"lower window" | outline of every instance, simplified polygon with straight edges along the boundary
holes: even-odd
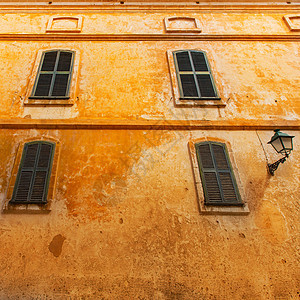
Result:
[[[16,180],[12,197],[9,204],[47,204],[47,197],[48,189],[52,166],[55,147],[55,144],[47,141],[33,141],[25,144],[23,149],[22,156]]]
[[[224,143],[212,141],[204,141],[206,142],[190,143],[190,151],[192,158],[196,187],[200,210],[202,213],[221,214],[245,214],[249,213],[248,206],[243,202],[239,191],[237,182],[226,145]]]
[[[203,143],[199,143],[195,145],[203,188],[205,197],[205,205],[243,205],[239,194],[238,190],[225,145],[220,143],[212,142],[205,142]]]

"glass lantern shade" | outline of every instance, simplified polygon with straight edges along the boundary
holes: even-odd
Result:
[[[281,154],[289,155],[290,153],[293,149],[293,145],[292,138],[293,140],[294,136],[289,136],[288,134],[280,132],[280,130],[276,128],[275,133],[271,139],[268,143],[269,144],[271,144],[276,151]]]

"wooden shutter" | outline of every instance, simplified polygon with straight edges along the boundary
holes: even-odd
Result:
[[[176,53],[177,62],[178,66],[178,70],[181,71],[192,71],[192,67],[188,51],[184,51],[186,52],[182,52]]]
[[[51,143],[47,142],[33,142],[25,144],[20,165],[16,182],[11,203],[47,203],[47,194],[48,184],[50,176],[55,145]]]
[[[61,52],[60,51],[57,65],[57,69],[55,78],[52,92],[52,96],[64,96],[66,95],[68,86],[69,78],[71,72],[70,67],[71,69],[72,58],[73,54],[70,52]]]
[[[208,68],[205,57],[203,52],[200,52],[192,51],[191,54],[192,59],[195,71],[198,72],[204,71],[209,71]]]
[[[195,145],[197,154],[201,177],[205,198],[205,205],[242,205],[242,203],[238,191],[236,183],[225,145],[220,143],[212,142],[203,142]]]
[[[194,51],[189,50],[183,51],[175,52],[175,62],[179,84],[180,86],[181,98],[186,99],[193,99],[197,100],[214,98],[218,97],[216,91],[213,80],[211,72],[204,52],[200,51]]]
[[[74,53],[70,51],[62,51],[58,50],[56,51],[49,51],[44,53],[42,59],[41,65],[38,73],[35,85],[33,95],[29,98],[61,99],[68,98],[70,82],[72,70],[73,65]]]

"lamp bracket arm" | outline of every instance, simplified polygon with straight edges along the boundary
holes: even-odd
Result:
[[[277,169],[280,163],[284,163],[285,162],[287,157],[289,156],[287,154],[286,156],[280,159],[274,163],[272,164],[268,164],[268,168],[269,172],[273,177],[274,175],[274,173]]]

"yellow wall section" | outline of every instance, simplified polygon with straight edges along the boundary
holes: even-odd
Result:
[[[170,7],[136,7],[121,11],[121,5],[103,8],[96,12],[94,6],[49,8],[45,6],[4,6],[0,18],[0,202],[3,209],[8,200],[9,185],[19,147],[26,140],[50,138],[59,142],[54,195],[50,202],[51,213],[46,214],[10,213],[2,209],[0,213],[0,299],[7,299],[230,299],[296,299],[299,295],[299,261],[296,253],[299,247],[299,180],[300,176],[299,123],[299,32],[290,32],[283,20],[284,15],[296,12],[295,5],[258,7],[254,9],[232,5],[209,9],[202,5],[198,11],[191,5],[180,9]],[[224,142],[232,152],[243,201],[247,203],[251,212],[247,215],[206,215],[200,214],[188,143],[203,138]],[[44,49],[75,49],[80,57],[74,106],[27,106],[23,104],[39,51]],[[219,94],[226,107],[214,107],[182,108],[174,106],[167,50],[198,49],[206,51]],[[267,143],[277,127],[294,137],[294,151],[273,177],[267,173],[267,164],[280,158]],[[186,16],[198,18],[203,32],[194,34],[165,34],[163,19],[171,16]],[[82,33],[45,33],[49,16],[83,16]]]
[[[17,286],[28,295],[72,296],[83,295],[90,298],[93,293],[107,297],[110,292],[114,298],[128,299],[142,296],[151,298],[156,293],[162,293],[162,299],[173,299],[171,293],[183,294],[188,298],[207,297],[245,299],[274,297],[279,294],[295,295],[297,288],[297,263],[294,254],[296,243],[295,231],[298,211],[295,206],[299,196],[298,184],[299,170],[291,168],[300,159],[296,152],[274,178],[265,173],[265,161],[261,149],[245,144],[242,149],[238,141],[243,140],[244,132],[227,133],[215,132],[192,133],[192,139],[206,135],[225,139],[232,144],[243,185],[246,192],[251,213],[249,217],[199,215],[187,145],[190,136],[188,132],[144,131],[21,131],[9,130],[1,135],[1,141],[8,140],[5,144],[1,142],[2,181],[1,196],[5,191],[18,141],[28,137],[47,135],[62,141],[55,197],[51,204],[51,213],[47,215],[1,215],[1,221],[2,293],[19,294],[16,285],[10,287],[10,282],[22,275],[22,280]],[[64,237],[61,252],[50,245],[53,239],[60,241],[57,235]],[[258,138],[253,131],[247,138],[253,142]],[[268,133],[260,132],[261,140],[268,141]],[[5,134],[15,138],[6,139]],[[278,200],[277,193],[282,196]]]
[[[46,11],[43,14],[39,13],[29,14],[1,13],[0,26],[1,33],[45,33],[48,20],[52,16],[84,16],[83,23],[82,33],[103,33],[107,34],[112,33],[114,34],[119,33],[165,33],[163,19],[166,17],[180,16],[181,17],[192,17],[196,18],[200,21],[201,27],[203,33],[229,34],[278,34],[289,33],[289,29],[285,24],[282,13],[271,13],[257,14],[257,11],[244,13],[239,12],[233,13],[229,9],[226,13],[222,12],[212,13],[203,12],[195,13],[197,7],[192,11],[187,12],[183,9],[178,9],[178,11],[171,11],[163,13],[148,10],[146,14],[141,12],[131,12],[87,13],[83,14],[82,11],[66,13],[61,9],[57,9],[57,12],[51,14]]]
[[[2,118],[23,117],[30,115],[32,119],[41,118],[93,118],[116,119],[123,118],[134,119],[181,118],[182,111],[190,119],[211,119],[226,118],[235,119],[272,118],[295,119],[299,114],[299,106],[296,100],[299,96],[298,90],[300,74],[299,65],[294,56],[298,51],[298,43],[292,42],[211,42],[207,41],[193,42],[167,42],[157,41],[155,42],[77,42],[48,42],[3,42],[0,46],[1,54],[4,59],[0,62],[0,66],[9,76],[0,83],[0,89],[2,96],[2,104],[0,110]],[[21,105],[25,96],[36,55],[38,49],[56,49],[61,47],[65,49],[74,48],[80,51],[75,55],[80,55],[78,82],[75,104],[72,108],[49,108],[25,107]],[[211,65],[213,75],[221,98],[228,105],[223,109],[202,109],[195,110],[180,108],[175,108],[172,99],[172,92],[166,50],[199,49],[206,51]]]

